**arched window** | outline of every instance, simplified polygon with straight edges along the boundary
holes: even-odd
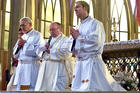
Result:
[[[81,1],[85,1],[90,5],[90,9],[89,16],[94,17],[93,11],[93,7],[92,0],[83,0]],[[74,11],[73,23],[73,27],[74,26],[78,25],[80,21],[77,17]],[[80,0],[75,0],[75,2],[78,1]]]
[[[133,13],[134,15],[135,7],[135,0],[130,0]]]
[[[61,23],[61,14],[60,1],[62,0],[42,0],[42,4],[41,2],[42,7],[41,12],[42,12],[41,16],[41,20],[40,18],[41,22],[41,33],[43,34],[44,38],[48,38],[49,36],[49,25],[52,24],[50,23],[54,21],[57,22]]]
[[[127,19],[126,12],[124,4],[124,0],[111,0],[111,11],[112,25],[112,29],[111,27],[112,31],[111,33],[112,37],[112,41],[118,41],[116,40],[120,41],[124,41],[128,40],[128,28]]]
[[[0,39],[1,37],[0,41],[1,40],[0,44],[0,48],[2,48],[6,50],[8,50],[8,46],[9,32],[10,22],[10,18],[11,10],[10,12],[11,8],[11,0],[3,0],[2,4],[3,2],[3,7],[1,11],[2,15],[1,13],[1,20],[2,24],[1,22],[2,27],[1,25],[2,28],[0,34],[1,32],[1,36]]]

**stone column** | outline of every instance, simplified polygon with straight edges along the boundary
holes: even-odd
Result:
[[[69,30],[70,20],[69,19],[71,15],[69,14],[71,14],[70,11],[70,0],[65,1],[67,0],[60,0],[61,2],[61,6],[64,6],[60,8],[62,9],[61,10],[62,14],[61,12],[62,16],[61,14],[62,22],[62,24],[63,28],[62,26],[64,34],[67,36],[69,36]],[[63,1],[63,2],[62,3],[62,1]],[[65,8],[66,7],[68,8]]]
[[[35,18],[34,23],[34,29],[37,29],[35,30],[40,31],[40,27],[41,21],[40,22],[41,17],[40,19],[41,15],[41,11],[40,11],[42,6],[41,5],[42,0],[35,0],[35,6],[34,4],[35,10],[35,11],[34,15],[35,13],[34,18]]]
[[[4,79],[6,78],[2,77],[5,75],[4,71],[3,71],[5,67],[4,66],[4,29],[3,31],[5,24],[4,18],[5,16],[4,10],[6,6],[6,1],[4,0],[0,0],[0,90],[4,89],[5,87],[5,80]],[[5,59],[5,63],[6,65],[6,61]]]
[[[2,37],[2,0],[0,0],[0,49],[2,49],[2,39],[1,41]]]
[[[8,55],[8,59],[10,63],[10,58],[11,58],[13,52],[13,48],[17,40],[18,34],[18,29],[20,28],[19,23],[20,17],[21,19],[24,15],[24,0],[11,0],[11,8],[10,23],[10,27],[9,36],[9,40]],[[8,68],[10,69],[10,64],[9,64]]]
[[[106,42],[110,42],[111,40],[111,26],[110,11],[110,0],[93,0],[93,5],[94,13],[94,17],[103,23],[106,35]]]
[[[5,22],[5,12],[6,4],[6,0],[2,0],[1,3],[1,9],[0,14],[1,12],[0,17],[0,22],[1,20],[0,25],[1,23],[0,28],[0,49],[4,50],[4,36]]]
[[[25,10],[26,8],[25,12],[25,16],[30,17],[32,19],[33,27],[34,28],[36,24],[34,24],[36,19],[35,16],[35,0],[24,0],[26,1],[26,5],[25,8],[26,6]]]
[[[74,26],[73,25],[73,21],[74,13],[75,2],[77,1],[73,0],[69,0],[68,4],[69,2],[69,9],[66,11],[69,11],[69,13],[66,13],[70,16],[66,19],[68,20],[68,26],[67,24],[68,28],[67,26],[69,32],[70,27]],[[71,34],[69,33],[68,31],[69,35]]]
[[[130,0],[124,0],[125,7],[127,16],[128,28],[128,40],[137,39],[138,39],[138,26],[135,19],[135,15],[133,14]]]
[[[0,0],[0,11],[1,9],[2,0]]]

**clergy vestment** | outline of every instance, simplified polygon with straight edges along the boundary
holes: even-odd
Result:
[[[23,40],[27,40],[26,41],[24,45],[18,52],[19,53],[16,53],[18,45],[15,46],[15,50],[14,53],[16,58],[18,58],[18,65],[16,69],[13,85],[15,86],[14,90],[17,91],[21,90],[22,85],[23,87],[25,86],[29,86],[29,90],[34,90],[35,86],[38,73],[37,61],[39,60],[38,56],[36,54],[36,49],[39,47],[40,43],[44,42],[43,36],[38,32],[33,29],[31,31],[23,35],[22,38]]]
[[[71,90],[74,91],[125,91],[113,78],[110,74],[104,62],[103,62],[101,54],[102,54],[104,44],[105,40],[105,34],[103,24],[97,20],[90,17],[90,16],[85,19],[81,21],[81,23],[78,27],[78,29],[80,33],[81,34],[77,37],[75,46],[73,50],[71,51],[75,54],[76,58],[76,61],[73,76],[72,85]]]
[[[42,61],[43,60],[41,65],[40,66],[37,82],[35,89],[35,91],[63,91],[67,89],[68,89],[69,86],[68,86],[71,82],[72,73],[71,60],[72,62],[71,57],[71,53],[70,53],[63,51],[64,42],[68,40],[69,39],[62,34],[61,34],[55,38],[52,37],[52,40],[50,42],[50,47],[49,45],[50,53],[49,55],[46,51],[44,54],[43,50],[44,52],[46,49],[45,45],[40,46],[40,47],[37,52],[40,57],[42,57]]]

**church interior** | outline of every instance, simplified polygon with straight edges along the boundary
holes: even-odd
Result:
[[[139,22],[136,17],[138,13],[136,13],[138,9],[136,6],[136,4],[135,0],[82,0],[88,2],[90,6],[90,11],[89,15],[92,17],[97,19],[103,23],[105,31],[106,36],[105,34],[106,39],[102,56],[104,61],[106,64],[111,74],[123,87],[129,91],[134,90],[138,91],[139,89],[137,85],[138,85],[140,77],[137,73],[140,68],[140,32]],[[20,18],[26,16],[31,18],[33,23],[33,28],[40,32],[41,32],[46,40],[49,36],[49,25],[53,22],[57,22],[61,23],[63,32],[66,36],[70,35],[69,29],[70,27],[74,27],[80,23],[80,21],[76,16],[75,12],[74,11],[75,2],[79,0],[0,0],[0,90],[6,90],[6,86],[8,82],[8,73],[10,73],[11,63],[11,57],[13,52],[13,48],[17,40],[19,26],[19,22]],[[128,73],[126,73],[119,77],[119,72],[122,72],[120,71],[124,71]],[[140,5],[139,7],[139,12],[140,10]],[[140,16],[140,11],[139,13],[139,18]],[[126,77],[123,76],[126,75]]]

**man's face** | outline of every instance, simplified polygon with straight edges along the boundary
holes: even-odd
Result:
[[[50,33],[52,37],[57,37],[59,34],[59,28],[57,24],[53,23],[50,25]]]
[[[77,17],[81,18],[86,10],[85,11],[85,7],[83,7],[80,3],[76,3],[75,10],[75,14],[76,12]]]
[[[32,23],[28,23],[27,21],[21,21],[20,24],[20,26],[23,32],[25,33],[29,32],[32,28]]]

